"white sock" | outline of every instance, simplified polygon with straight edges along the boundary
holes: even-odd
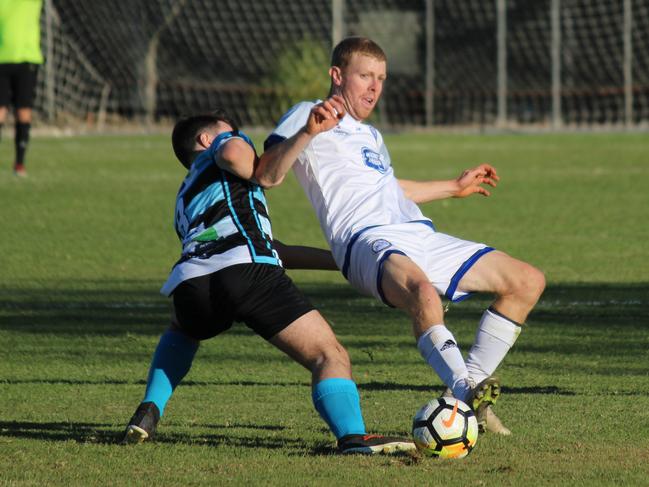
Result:
[[[493,374],[517,339],[521,331],[521,326],[503,316],[493,312],[488,309],[483,314],[476,334],[475,341],[467,356],[466,365],[470,376],[477,384]]]
[[[431,326],[418,340],[418,348],[423,358],[437,373],[446,385],[451,388],[455,397],[465,400],[472,388],[468,382],[469,374],[460,350],[451,332],[443,325],[443,324]]]

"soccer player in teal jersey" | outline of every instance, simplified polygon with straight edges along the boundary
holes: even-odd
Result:
[[[321,315],[297,289],[282,268],[282,259],[291,267],[336,268],[329,253],[319,249],[276,245],[262,187],[253,178],[257,158],[253,144],[224,113],[184,118],[173,128],[172,143],[177,157],[189,171],[178,192],[176,208],[176,231],[183,247],[181,256],[161,291],[173,299],[172,326],[162,335],[152,360],[144,398],[127,426],[124,442],[131,443],[143,441],[153,434],[174,389],[189,371],[200,341],[213,337],[229,329],[235,321],[243,322],[254,331],[310,371],[312,378],[312,397],[315,408],[336,436],[341,453],[388,453],[415,449],[412,440],[366,434],[357,388],[352,378],[349,356]],[[326,120],[316,108],[311,116],[311,130],[315,132],[328,126]]]

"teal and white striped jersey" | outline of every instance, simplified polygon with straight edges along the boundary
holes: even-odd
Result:
[[[251,140],[240,131],[221,133],[207,149],[196,158],[178,192],[175,213],[175,230],[182,244],[182,256],[175,265],[161,291],[164,295],[170,295],[178,284],[188,279],[212,273],[235,264],[248,263],[260,263],[282,266],[272,243],[272,230],[263,188],[255,183],[240,178],[218,167],[215,162],[220,148],[232,138],[241,138],[254,148]]]

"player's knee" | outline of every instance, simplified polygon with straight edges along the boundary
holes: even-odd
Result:
[[[441,300],[434,286],[427,280],[419,280],[408,284],[408,297],[405,309],[413,320],[415,327],[415,335],[418,335],[417,328],[421,324],[429,325],[432,323],[441,323],[443,320],[443,313],[441,304]]]
[[[546,281],[544,273],[540,270],[534,267],[530,266],[531,270],[530,269],[529,283],[530,289],[535,299],[535,303],[540,298],[546,286]]]
[[[331,365],[347,369],[351,369],[351,361],[348,352],[338,341],[323,346],[317,355],[313,365],[317,369],[333,366]]]
[[[334,360],[341,366],[347,369],[351,369],[351,360],[347,351],[341,344],[337,343],[332,349],[332,355],[330,360]]]
[[[526,263],[522,263],[517,270],[512,280],[511,285],[510,293],[516,295],[521,299],[533,305],[538,301],[545,288],[545,277],[542,271]]]
[[[16,120],[20,123],[31,123],[32,121],[32,109],[30,108],[20,108],[16,110]]]
[[[439,304],[440,300],[439,296],[434,286],[428,280],[421,280],[414,283],[410,286],[410,290],[412,302],[413,305],[421,309],[426,309]]]

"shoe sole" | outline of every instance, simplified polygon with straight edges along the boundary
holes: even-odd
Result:
[[[143,429],[135,425],[128,425],[126,433],[122,443],[127,444],[138,444],[143,442],[149,438],[149,434]]]
[[[480,432],[486,431],[486,416],[485,411],[488,406],[494,405],[497,401],[501,393],[499,381],[492,377],[490,377],[479,384],[475,389],[471,406],[476,416]]]
[[[367,455],[384,454],[391,454],[416,450],[416,447],[414,443],[406,442],[395,442],[379,445],[348,448],[340,452],[343,454],[363,454]]]
[[[511,431],[507,427],[503,425],[499,418],[491,411],[492,418],[489,420],[489,405],[481,410],[482,416],[479,423],[479,432],[482,433],[488,432],[506,436],[512,435]],[[492,401],[495,402],[500,394],[500,387],[498,384],[496,388],[492,388]],[[441,395],[442,398],[454,397],[449,387]]]

